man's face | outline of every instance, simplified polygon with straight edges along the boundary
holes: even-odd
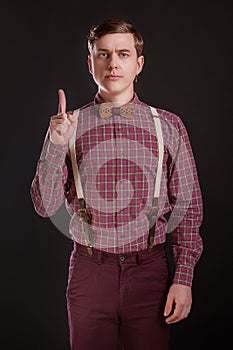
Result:
[[[95,41],[92,53],[88,58],[89,71],[91,72],[96,83],[99,87],[99,92],[106,96],[108,95],[113,96],[126,96],[133,92],[134,88],[133,83],[136,75],[140,73],[142,69],[144,60],[143,56],[137,57],[136,50],[134,44],[134,39],[132,33],[118,33],[114,34],[108,34]]]

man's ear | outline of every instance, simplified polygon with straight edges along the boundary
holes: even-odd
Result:
[[[92,67],[92,62],[91,57],[89,54],[87,60],[89,71],[92,75],[93,72]]]
[[[144,56],[142,55],[138,57],[137,60],[137,75],[142,71],[144,63]]]

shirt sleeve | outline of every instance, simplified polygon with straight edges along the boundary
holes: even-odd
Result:
[[[51,142],[49,136],[49,131],[48,131],[45,138],[41,154],[37,164],[36,172],[32,182],[30,191],[32,200],[36,211],[38,214],[44,217],[48,217],[56,213],[56,212],[60,207],[63,203],[65,198],[65,184],[67,180],[68,174],[66,163],[66,157],[68,150],[68,145],[57,145]]]
[[[194,268],[202,253],[203,249],[203,242],[200,233],[200,229],[203,219],[203,203],[196,165],[188,134],[184,124],[180,118],[176,115],[177,119],[175,127],[173,128],[171,145],[173,149],[171,160],[169,165],[168,186],[168,193],[171,210],[171,214],[169,220],[168,231],[171,235],[171,246],[175,268],[174,270],[173,283],[176,283],[191,286],[194,272]]]

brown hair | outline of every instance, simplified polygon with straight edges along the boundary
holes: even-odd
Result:
[[[103,36],[108,34],[121,33],[132,33],[134,38],[136,52],[138,57],[142,55],[143,47],[143,40],[141,35],[132,24],[120,19],[113,19],[109,18],[111,19],[106,19],[101,23],[97,25],[93,25],[90,29],[89,34],[87,37],[88,41],[88,47],[90,54],[93,49],[94,45],[94,42],[99,39]]]

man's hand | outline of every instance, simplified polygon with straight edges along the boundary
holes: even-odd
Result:
[[[50,140],[55,144],[59,145],[63,145],[67,144],[72,136],[76,129],[76,118],[72,115],[66,113],[66,99],[64,91],[61,88],[58,92],[59,97],[58,114],[51,117],[50,122]]]
[[[192,303],[192,296],[191,287],[185,285],[177,284],[172,284],[169,290],[167,297],[167,299],[164,311],[164,316],[166,317],[166,321],[168,324],[175,323],[187,317],[190,311]]]

